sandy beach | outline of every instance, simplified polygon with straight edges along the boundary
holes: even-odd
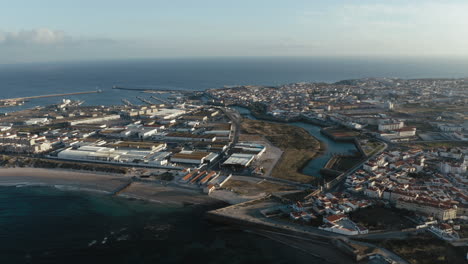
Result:
[[[129,176],[114,174],[75,171],[71,170],[32,168],[0,168],[0,186],[39,185],[57,187],[62,189],[82,191],[90,191],[106,193],[110,193],[129,180]],[[123,197],[139,199],[162,204],[174,205],[197,204],[206,204],[220,202],[196,190],[191,190],[170,186],[164,186],[160,184],[149,182],[134,182],[130,187],[123,192],[119,193],[119,196]]]

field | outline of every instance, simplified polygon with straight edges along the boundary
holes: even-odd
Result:
[[[350,214],[350,218],[357,223],[362,225],[366,227],[370,230],[399,230],[407,228],[414,227],[414,224],[403,216],[407,213],[400,210],[387,208],[380,206],[374,206],[355,211]]]
[[[235,180],[231,179],[223,186],[223,188],[230,189],[234,192],[241,195],[256,195],[262,193],[274,193],[284,191],[289,191],[296,189],[286,185],[278,184],[266,181],[259,182],[259,183],[248,181],[239,180]]]
[[[242,129],[243,133],[252,134],[258,134],[262,135],[274,145],[279,148],[284,152],[281,158],[274,168],[272,175],[274,177],[305,183],[314,183],[317,178],[301,173],[300,171],[307,163],[317,155],[320,150],[321,145],[319,141],[312,136],[304,129],[289,125],[255,120],[244,119],[242,123]]]
[[[429,105],[422,106],[419,104],[406,104],[401,107],[400,107],[396,110],[399,112],[410,114],[421,114],[430,115],[437,114],[443,112],[464,112],[468,111],[468,106],[456,105],[447,104]]]
[[[360,133],[356,131],[344,128],[326,128],[325,131],[337,139],[343,138],[346,139],[356,137],[360,135]]]
[[[406,122],[406,126],[411,127],[416,127],[418,132],[422,132],[433,131],[438,130],[433,127],[433,126],[428,123],[430,122]]]
[[[332,166],[331,169],[339,171],[344,172],[352,168],[362,160],[362,157],[360,156],[352,156],[349,155],[345,156],[341,156],[337,157]]]
[[[447,263],[456,264],[461,264],[466,263],[465,258],[467,247],[453,247],[448,243],[440,240],[426,233],[426,234],[419,235],[405,240],[386,240],[379,243],[379,246],[381,246],[392,251],[405,259],[412,264],[443,264]]]
[[[371,156],[381,150],[384,146],[384,145],[382,142],[374,140],[361,140],[360,143],[362,149],[366,156]]]
[[[468,142],[456,141],[452,141],[454,142],[432,142],[412,144],[401,144],[404,146],[412,148],[432,149],[433,148],[445,147],[449,148],[456,147],[468,147]]]

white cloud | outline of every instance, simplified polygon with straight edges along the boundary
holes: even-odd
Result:
[[[0,31],[0,44],[11,44],[15,45],[22,44],[45,45],[59,44],[71,41],[71,37],[67,36],[65,32],[57,30],[53,30],[46,28],[37,28],[39,29],[27,30],[23,30],[16,32],[8,32]]]

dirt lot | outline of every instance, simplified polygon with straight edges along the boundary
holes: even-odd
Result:
[[[262,193],[272,193],[284,191],[290,191],[296,189],[286,185],[282,185],[262,180],[255,182],[250,181],[238,180],[231,179],[222,187],[231,190],[238,194],[243,195],[256,195]]]
[[[404,240],[389,240],[383,241],[378,245],[390,250],[409,261],[411,264],[443,264],[447,263],[456,264],[461,264],[466,263],[465,258],[467,247],[453,247],[448,243],[440,240],[428,234],[423,234]]]

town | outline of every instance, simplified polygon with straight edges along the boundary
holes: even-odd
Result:
[[[428,236],[457,248],[466,248],[468,239],[468,79],[429,79],[409,80],[386,78],[370,78],[329,83],[297,83],[277,87],[245,86],[216,89],[161,98],[168,91],[135,91],[143,105],[134,104],[123,98],[124,105],[100,106],[85,106],[81,102],[65,99],[57,104],[3,113],[0,119],[0,145],[2,167],[34,167],[97,171],[122,175],[129,181],[114,193],[123,193],[135,183],[155,183],[206,195],[227,202],[232,205],[210,212],[211,218],[266,226],[270,230],[304,236],[327,238],[329,242],[353,256],[354,260],[381,258],[382,263],[398,262],[396,256],[376,249],[384,247],[396,252],[395,237]],[[308,175],[302,169],[326,151],[327,146],[303,129],[289,124],[293,122],[303,122],[320,128],[320,133],[332,141],[355,145],[354,153],[331,153],[319,174]],[[372,254],[364,254],[362,248],[371,249]],[[379,244],[380,240],[388,240],[386,245]]]

